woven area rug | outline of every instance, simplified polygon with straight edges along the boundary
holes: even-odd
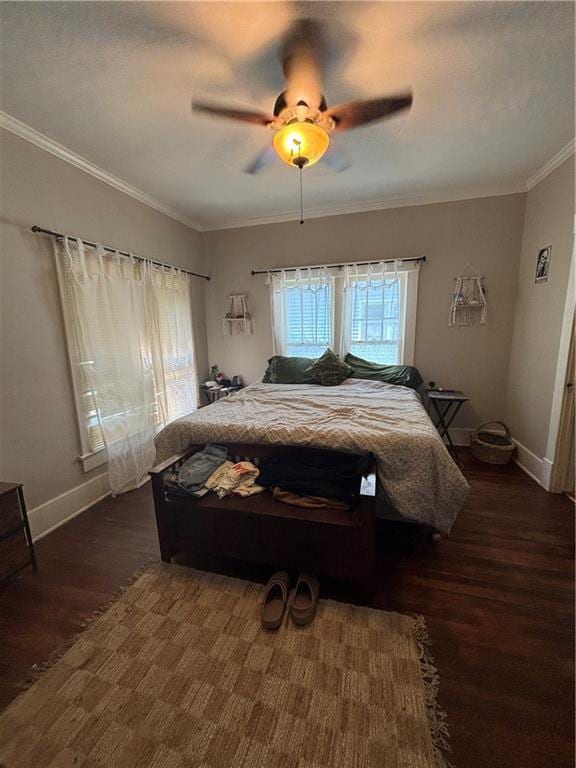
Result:
[[[156,564],[143,573],[114,604],[83,632],[68,651],[0,716],[0,761],[7,768],[275,768],[436,768],[446,765],[439,749],[445,746],[446,722],[436,708],[437,676],[425,650],[425,627],[421,619],[322,600],[313,625],[296,629],[289,620],[276,632],[263,631],[258,618],[263,586],[173,565]]]

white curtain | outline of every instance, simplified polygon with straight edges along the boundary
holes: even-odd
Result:
[[[344,357],[348,352],[381,364],[396,364],[412,362],[417,289],[419,262],[380,261],[366,265],[352,264],[344,268],[344,299],[342,305],[342,316],[340,340],[340,354]]]
[[[334,280],[326,266],[314,269],[304,268],[292,270],[284,270],[269,273],[267,280],[270,290],[274,354],[314,357],[321,355],[328,347],[332,347],[334,342],[333,304]]]
[[[158,412],[158,424],[162,426],[179,417],[189,413],[198,407],[198,390],[191,310],[191,277],[180,269],[149,265],[147,270],[146,295],[148,300],[147,317],[155,381]]]
[[[171,419],[193,410],[197,405],[197,385],[194,363],[189,276],[177,269],[157,267],[146,261],[105,252],[101,246],[92,247],[65,237],[56,247],[56,259],[80,420],[87,431],[89,450],[96,450],[101,442],[107,448],[110,483],[114,494],[133,489],[143,481],[155,458],[154,436],[158,428]]]

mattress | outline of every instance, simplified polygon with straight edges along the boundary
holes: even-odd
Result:
[[[263,384],[253,384],[237,393],[170,423],[156,437],[157,464],[184,451],[191,445],[211,443],[238,443],[306,446],[358,452],[371,451],[376,456],[378,477],[391,503],[403,518],[431,526],[444,534],[449,532],[467,496],[469,486],[444,445],[416,393],[408,388],[370,380],[348,379],[339,386]]]

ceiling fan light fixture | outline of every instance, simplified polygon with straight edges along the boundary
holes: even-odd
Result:
[[[311,122],[295,122],[284,126],[275,133],[273,139],[273,145],[276,152],[281,159],[289,165],[301,168],[311,166],[322,158],[329,146],[330,140],[328,133],[321,127]]]

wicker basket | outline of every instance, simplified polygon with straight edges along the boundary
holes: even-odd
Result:
[[[470,438],[471,452],[475,457],[484,462],[491,464],[503,465],[508,463],[514,452],[515,446],[511,438],[511,434],[507,425],[499,421],[490,421],[482,424],[473,431]],[[504,432],[487,429],[490,425],[499,425]]]

